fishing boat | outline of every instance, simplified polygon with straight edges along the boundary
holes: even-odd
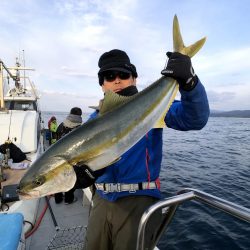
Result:
[[[35,199],[26,201],[20,201],[16,192],[17,186],[21,178],[32,163],[44,151],[43,142],[41,113],[39,105],[39,97],[35,86],[27,74],[27,71],[34,70],[21,65],[19,59],[16,59],[16,65],[13,67],[7,67],[1,59],[0,62],[0,143],[1,147],[0,160],[0,177],[1,187],[0,210],[0,229],[1,235],[5,229],[11,236],[11,230],[8,232],[8,226],[10,221],[14,219],[14,223],[20,223],[15,221],[16,214],[19,222],[21,217],[21,223],[25,222],[23,227],[19,227],[23,234],[31,230],[33,224],[34,224],[37,212],[39,200]],[[0,245],[4,244],[1,241]]]
[[[23,238],[26,250],[55,249],[83,249],[89,214],[92,206],[91,197],[91,193],[88,188],[83,190],[78,190],[74,193],[78,200],[70,205],[63,204],[56,204],[53,197],[47,197],[36,200],[30,200],[30,202],[39,203],[36,221],[31,231],[27,232]],[[158,249],[157,244],[163,233],[168,227],[179,205],[190,200],[195,200],[195,204],[200,201],[206,206],[211,206],[224,212],[250,223],[250,209],[244,207],[196,189],[189,188],[182,190],[175,196],[163,199],[148,208],[141,217],[137,237],[137,250],[143,250],[147,249],[154,250]],[[46,141],[40,135],[39,121],[41,120],[39,111],[36,107],[37,95],[33,95],[34,99],[29,99],[29,106],[26,102],[22,108],[14,111],[11,107],[11,101],[18,102],[22,94],[13,94],[26,89],[21,87],[21,90],[16,89],[5,96],[1,96],[1,107],[3,103],[2,111],[5,123],[3,127],[5,131],[4,135],[0,137],[2,141],[7,139],[12,141],[22,149],[33,162],[43,150],[43,145]],[[33,130],[29,129],[29,137],[37,142],[29,150],[22,144],[20,139],[13,132],[18,129],[19,123],[28,126],[24,122],[26,112],[34,112],[33,120],[33,127],[37,127]],[[154,239],[151,239],[150,246],[148,246],[147,235],[147,227],[148,223],[155,213],[162,213],[161,219],[155,226],[156,233]],[[24,209],[20,212],[24,214],[24,210],[32,206],[32,205],[23,202],[17,201],[12,204],[8,204],[9,209],[7,213],[13,212],[13,214],[20,215],[19,211],[15,209],[15,204],[20,204]],[[2,62],[1,65],[16,82],[19,78],[17,73],[14,77]],[[17,218],[7,218],[7,221],[21,221],[20,216]],[[23,112],[22,118],[18,118],[18,112]],[[15,229],[18,224],[12,223]],[[14,123],[12,117],[17,116]],[[32,111],[28,108],[33,105]],[[14,68],[19,72],[20,68]],[[0,241],[0,249],[3,244]],[[32,214],[36,213],[34,208]],[[21,134],[27,135],[23,131]],[[45,148],[48,147],[47,142]],[[0,232],[0,240],[1,238],[1,230]],[[0,121],[2,122],[2,116]],[[22,246],[18,248],[22,249]]]

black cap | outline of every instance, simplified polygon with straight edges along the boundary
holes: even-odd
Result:
[[[136,67],[132,64],[131,65],[130,60],[128,56],[124,51],[116,49],[106,52],[101,56],[99,60],[98,65],[100,69],[98,73],[99,77],[100,76],[102,72],[109,70],[115,70],[124,72],[128,73],[132,73],[133,77],[137,77]]]
[[[81,116],[82,114],[82,110],[80,108],[76,107],[75,107],[71,109],[70,114],[77,115]]]

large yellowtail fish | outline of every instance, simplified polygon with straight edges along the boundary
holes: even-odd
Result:
[[[161,78],[145,89],[132,97],[124,97],[112,92],[106,92],[98,117],[84,124],[61,139],[53,145],[39,158],[33,163],[31,167],[20,181],[20,194],[22,199],[36,198],[59,192],[64,192],[70,190],[74,185],[76,181],[76,176],[72,166],[80,162],[86,165],[94,171],[104,168],[119,160],[122,155],[135,144],[152,128],[165,126],[164,118],[178,91],[178,85],[174,79],[163,76]],[[204,44],[205,38],[201,39],[191,46],[185,47],[181,35],[177,18],[175,15],[173,23],[173,36],[174,50],[192,57]]]

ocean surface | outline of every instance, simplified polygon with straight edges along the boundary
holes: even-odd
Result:
[[[197,189],[211,194],[243,206],[250,208],[250,119],[246,118],[220,118],[211,117],[208,122],[205,128],[199,131],[194,131],[182,132],[167,128],[164,131],[164,139],[163,156],[161,176],[161,183],[162,195],[164,198],[175,196],[177,192],[187,187]],[[176,250],[202,249],[221,250],[250,250],[250,224],[249,224],[204,204],[193,201],[188,201],[179,206],[169,227],[162,237],[158,245],[159,249]],[[66,117],[67,113],[47,113],[42,113],[46,127],[49,118],[54,114],[57,118],[59,123]],[[88,117],[85,113],[84,120]]]

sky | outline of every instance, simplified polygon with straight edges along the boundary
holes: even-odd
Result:
[[[172,34],[172,26],[174,14],[178,17],[181,31],[185,45],[189,45],[206,36],[207,40],[204,46],[192,59],[193,68],[207,91],[210,106],[211,110],[241,110],[250,109],[250,33],[249,29],[250,17],[250,5],[249,0],[117,0],[0,0],[0,59],[8,66],[14,66],[16,56],[27,67],[33,68],[36,70],[27,72],[35,84],[39,92],[42,111],[68,111],[75,106],[81,107],[84,112],[91,112],[88,106],[97,105],[103,94],[98,82],[97,74],[99,57],[105,52],[114,49],[120,49],[126,51],[138,71],[137,86],[140,91],[159,78],[166,61],[166,51],[173,51]]]

